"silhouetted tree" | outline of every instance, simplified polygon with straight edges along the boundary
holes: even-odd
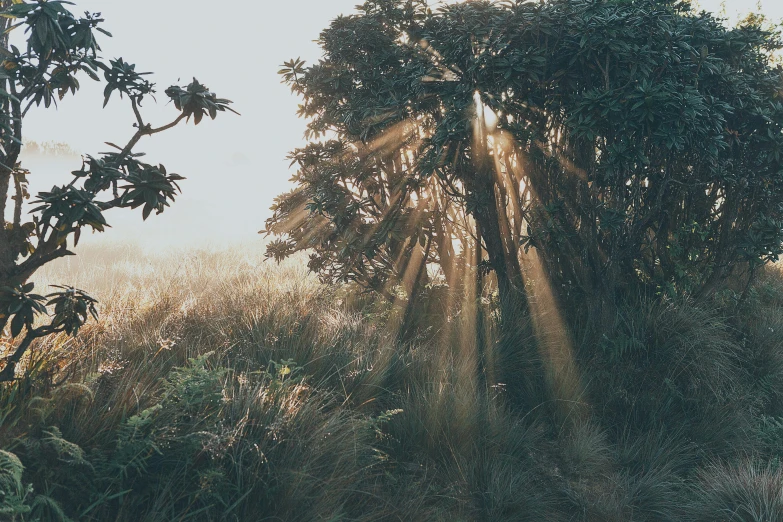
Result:
[[[505,318],[515,313],[522,299],[528,255],[534,252],[559,300],[581,305],[591,323],[604,318],[622,295],[666,293],[706,296],[738,266],[753,268],[778,258],[783,233],[783,109],[781,71],[769,58],[780,45],[778,34],[763,30],[755,20],[731,29],[708,13],[693,11],[687,2],[668,0],[630,0],[472,1],[430,9],[424,1],[378,0],[365,2],[356,15],[337,18],[320,36],[323,58],[308,68],[298,59],[284,64],[283,79],[302,100],[299,116],[307,119],[309,144],[293,153],[296,189],[278,199],[265,229],[282,237],[270,244],[268,254],[280,260],[298,250],[312,249],[310,268],[328,280],[353,280],[386,293],[395,281],[411,281],[410,259],[422,259],[452,284],[459,279],[454,260],[472,258],[475,267],[493,272]],[[477,240],[480,256],[467,255]]]

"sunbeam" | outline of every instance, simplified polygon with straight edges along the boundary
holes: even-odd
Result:
[[[532,200],[525,201],[519,194],[535,195],[523,167],[522,151],[510,134],[497,128],[497,114],[482,102],[480,93],[476,92],[473,97],[476,114],[474,125],[474,146],[479,157],[492,156],[501,231],[509,261],[513,260],[510,266],[518,266],[523,280],[539,353],[545,365],[550,392],[557,405],[556,409],[562,422],[582,420],[586,411],[585,392],[574,353],[573,342],[545,269],[536,249],[527,250],[519,247],[519,233],[526,225],[524,204],[529,205]],[[570,164],[565,164],[566,169],[582,178],[584,174]]]

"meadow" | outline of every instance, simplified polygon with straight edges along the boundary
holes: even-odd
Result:
[[[131,246],[87,249],[36,274],[37,286],[66,282],[89,290],[100,299],[100,321],[89,323],[75,339],[62,336],[43,340],[32,352],[21,379],[0,389],[0,519],[16,521],[247,521],[380,520],[519,521],[783,521],[783,345],[783,276],[775,266],[768,269],[740,303],[741,289],[725,288],[707,303],[661,301],[629,303],[599,346],[577,346],[576,359],[583,376],[579,381],[579,408],[567,412],[548,398],[546,382],[536,380],[536,339],[529,324],[521,322],[517,339],[490,343],[484,382],[477,377],[475,336],[465,336],[467,316],[459,310],[442,311],[435,291],[424,300],[415,335],[402,339],[385,326],[394,323],[394,308],[346,288],[322,286],[298,257],[280,265],[263,261],[262,248],[146,254]],[[484,302],[487,337],[493,339],[492,300]]]

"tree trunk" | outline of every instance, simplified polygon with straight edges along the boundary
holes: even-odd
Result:
[[[4,130],[2,142],[5,152],[0,154],[0,284],[6,285],[7,280],[15,266],[16,254],[13,250],[8,233],[5,228],[5,209],[10,187],[10,181],[16,158],[13,154],[14,145],[9,138]],[[0,47],[3,51],[7,51],[9,47],[9,36],[6,32],[12,20],[4,17],[0,17]],[[7,127],[13,128],[11,117],[11,102],[5,97],[2,102],[2,120]],[[0,0],[0,9],[5,9],[11,5],[11,0]],[[0,86],[9,93],[8,80],[3,80]]]
[[[412,260],[414,273],[412,280],[408,282],[403,281],[408,298],[399,329],[398,338],[398,342],[403,343],[409,340],[416,332],[416,327],[415,314],[421,291],[427,284],[427,262],[432,244],[432,238],[427,238],[426,246],[422,247],[417,243],[414,247],[415,253]]]
[[[524,309],[526,300],[523,291],[522,275],[516,258],[510,260],[501,231],[501,217],[500,212],[506,209],[498,209],[493,178],[485,173],[478,175],[474,188],[474,196],[481,203],[472,214],[481,232],[481,237],[488,255],[489,264],[496,277],[501,311],[501,332],[506,327],[513,325],[515,317]]]

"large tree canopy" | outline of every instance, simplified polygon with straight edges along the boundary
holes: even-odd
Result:
[[[287,63],[280,74],[302,100],[299,115],[307,119],[309,144],[293,152],[295,190],[277,199],[266,230],[282,236],[270,244],[268,254],[280,260],[298,250],[311,249],[310,267],[325,279],[355,281],[390,295],[397,282],[410,297],[421,280],[438,271],[449,285],[460,284],[461,266],[472,264],[495,274],[502,304],[524,289],[526,258],[531,248],[560,299],[595,299],[610,303],[629,291],[707,294],[737,266],[753,267],[778,258],[783,237],[783,114],[781,68],[772,64],[771,53],[780,48],[778,36],[751,22],[730,29],[710,14],[693,12],[688,3],[668,0],[631,0],[471,1],[430,10],[424,1],[376,0],[360,5],[358,14],[338,18],[321,34],[322,60],[307,68],[299,59]]]

